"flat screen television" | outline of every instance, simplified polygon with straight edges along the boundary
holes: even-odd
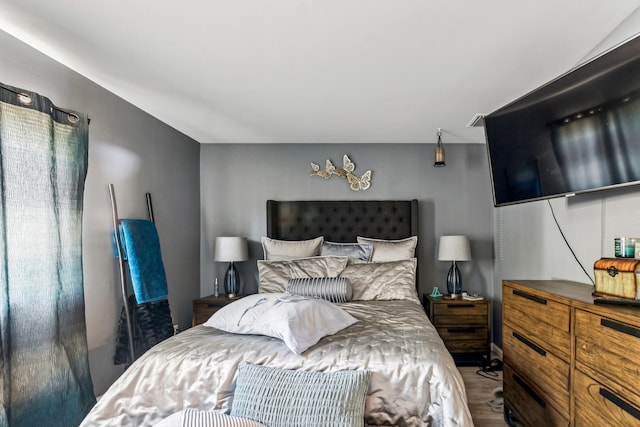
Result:
[[[640,183],[640,37],[636,36],[557,78],[500,109],[485,116],[484,120],[495,207]]]

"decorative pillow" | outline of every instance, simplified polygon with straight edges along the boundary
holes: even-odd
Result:
[[[326,241],[322,244],[321,253],[322,256],[327,256],[331,255],[336,256],[346,256],[349,258],[349,262],[370,262],[373,250],[373,245],[369,243],[346,243],[326,242]]]
[[[322,277],[318,278],[299,278],[289,279],[286,286],[286,291],[290,294],[324,299],[336,303],[342,303],[350,301],[352,297],[352,288],[347,278],[339,277]]]
[[[229,427],[266,427],[265,425],[248,419],[229,415],[219,411],[207,411],[192,409],[187,409],[176,412],[155,425],[154,427],[202,427],[206,426]]]
[[[348,265],[339,276],[349,279],[352,286],[353,292],[352,300],[410,300],[419,302],[416,292],[415,283],[417,261],[415,257],[407,260],[388,262]]]
[[[415,257],[415,250],[417,243],[417,236],[413,236],[405,239],[395,240],[386,240],[369,238],[357,236],[358,243],[371,243],[373,246],[373,252],[371,262],[380,262],[397,261],[409,259]]]
[[[363,425],[365,402],[371,372],[364,370],[350,370],[331,372],[320,372],[280,369],[241,362],[238,367],[234,396],[231,405],[231,415],[252,419],[273,427],[306,426],[324,426],[359,427]]]
[[[321,236],[310,240],[292,241],[278,240],[263,236],[261,238],[264,254],[264,259],[278,261],[318,256],[320,253],[324,238]]]
[[[348,257],[314,257],[310,258],[304,258],[287,261],[273,261],[257,260],[259,275],[258,292],[263,293],[274,292],[281,293],[285,292],[286,283],[290,278],[311,277],[336,277],[343,271],[347,264]]]
[[[355,318],[336,305],[324,300],[277,293],[250,295],[225,306],[212,315],[204,324],[230,333],[260,335],[268,336],[281,339],[288,348],[296,354],[300,354],[310,347],[316,344],[322,337],[333,334],[357,322]]]

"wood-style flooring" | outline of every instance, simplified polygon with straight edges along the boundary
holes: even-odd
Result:
[[[495,412],[487,403],[492,397],[492,391],[498,387],[502,387],[502,370],[494,373],[498,375],[493,379],[486,378],[477,374],[479,367],[459,367],[466,389],[469,407],[474,423],[475,427],[507,427],[502,410]]]

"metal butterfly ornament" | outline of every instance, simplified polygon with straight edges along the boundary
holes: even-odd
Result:
[[[371,183],[371,170],[367,170],[360,178],[355,175],[351,174],[346,175],[349,182],[351,190],[356,191],[362,190],[366,190],[370,187]]]
[[[335,167],[330,159],[327,159],[325,163],[325,169],[321,170],[319,165],[312,162],[310,176],[319,176],[325,179],[329,179],[334,175],[347,179],[350,189],[354,191],[367,190],[371,185],[372,170],[368,170],[361,176],[359,177],[353,173],[355,169],[355,165],[346,154],[343,157],[343,167]]]

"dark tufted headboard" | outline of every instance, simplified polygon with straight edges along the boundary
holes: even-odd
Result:
[[[283,240],[304,240],[324,235],[325,241],[340,242],[356,242],[356,236],[385,239],[399,239],[418,235],[418,201],[414,199],[397,201],[335,201],[281,201],[267,200],[267,237]]]
[[[400,239],[418,235],[418,201],[414,199],[395,201],[336,201],[280,201],[268,200],[266,205],[267,211],[267,236],[278,240],[306,240],[324,235],[325,241],[336,242],[356,242],[356,236],[384,239]],[[416,275],[416,290],[419,291],[419,281]]]

